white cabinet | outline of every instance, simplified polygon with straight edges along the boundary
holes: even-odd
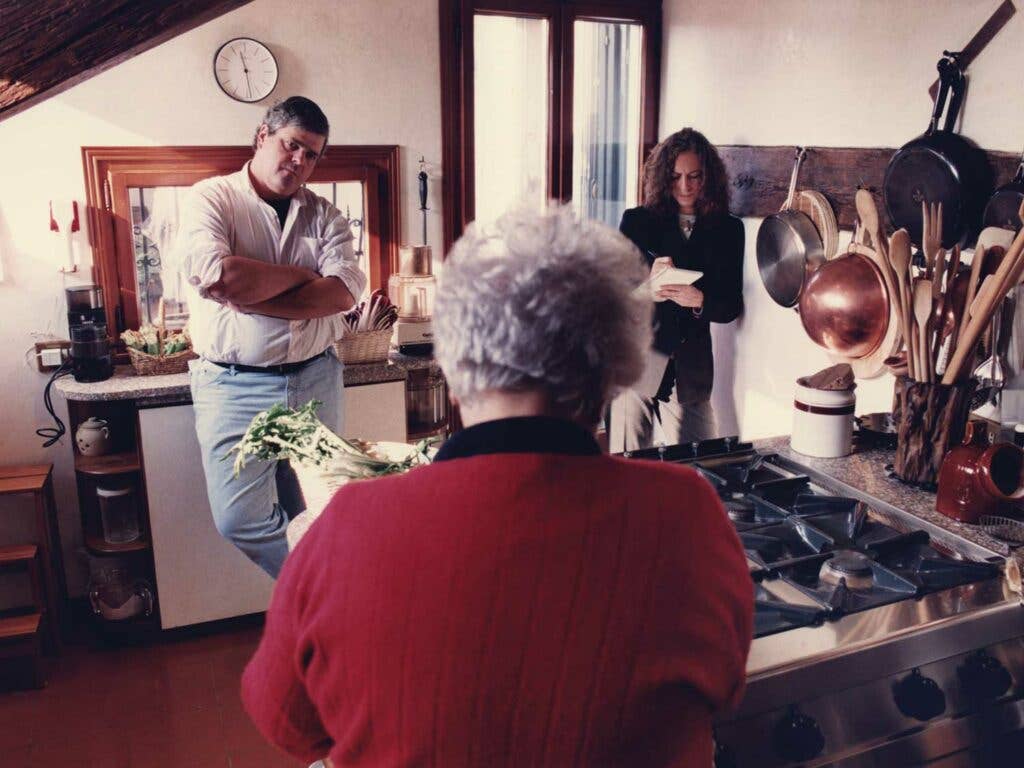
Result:
[[[193,408],[189,405],[139,409],[140,437],[148,504],[161,625],[164,629],[264,611],[268,605],[274,581],[218,533],[213,523],[195,430]]]
[[[219,534],[212,521],[191,404],[138,409],[139,429],[150,522],[161,624],[163,629],[266,611],[274,581]],[[345,437],[405,442],[406,434],[405,381],[349,386],[344,391]]]
[[[343,437],[382,441],[406,442],[406,424],[405,380],[374,384],[346,386],[344,392],[344,420]]]

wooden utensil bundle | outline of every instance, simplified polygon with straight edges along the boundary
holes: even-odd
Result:
[[[1024,227],[1017,234],[1002,260],[995,274],[991,276],[992,288],[976,298],[977,311],[971,311],[971,316],[952,356],[942,379],[942,384],[951,384],[964,379],[973,371],[974,353],[978,339],[991,320],[1006,294],[1019,283],[1024,269]],[[1024,203],[1017,213],[1024,219]]]
[[[984,262],[995,253],[981,238],[972,261],[965,303],[961,312],[950,297],[960,264],[959,246],[954,246],[949,256],[941,246],[942,206],[922,203],[924,269],[918,277],[912,276],[909,236],[905,230],[898,230],[886,244],[880,233],[876,212],[861,210],[862,198],[858,192],[858,210],[864,227],[886,257],[894,290],[889,293],[899,305],[900,330],[906,344],[908,375],[913,380],[949,385],[964,382],[972,373],[976,347],[982,333],[988,326],[1006,294],[1019,283],[1024,272],[1024,229],[1017,233],[998,266],[986,280]],[[1024,218],[1024,204],[1019,211]]]

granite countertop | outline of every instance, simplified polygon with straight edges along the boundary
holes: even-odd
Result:
[[[958,536],[1007,557],[1020,567],[1024,567],[1024,547],[1012,548],[1006,543],[984,532],[980,527],[959,522],[939,513],[935,508],[935,493],[909,486],[889,476],[885,466],[892,464],[894,450],[881,448],[857,449],[849,456],[828,459],[809,457],[792,450],[788,435],[755,442],[755,448],[761,452],[777,454],[837,480]]]
[[[116,366],[113,377],[101,382],[78,382],[69,376],[57,380],[54,385],[67,401],[97,401],[136,400],[154,404],[190,398],[189,373],[147,376],[137,376],[131,366]],[[385,362],[347,365],[344,370],[344,386],[353,386],[406,380],[408,367],[403,360]]]

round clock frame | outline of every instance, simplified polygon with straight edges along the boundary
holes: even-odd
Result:
[[[213,57],[213,71],[215,80],[220,88],[227,96],[244,103],[255,103],[267,97],[276,87],[279,77],[279,70],[276,58],[266,45],[252,38],[246,37],[238,37],[227,41],[218,48]],[[257,74],[250,66],[250,56],[256,64],[272,63],[270,68],[262,70]],[[245,80],[239,79],[237,85],[233,85],[232,75],[236,76],[240,74],[245,76]],[[223,53],[225,61],[219,64]]]

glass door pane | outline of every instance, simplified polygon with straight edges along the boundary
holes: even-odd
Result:
[[[190,187],[169,187],[133,187],[128,189],[130,207],[139,318],[140,324],[154,324],[158,323],[159,305],[163,301],[166,327],[173,329],[183,327],[188,317],[184,281],[178,270],[174,242],[178,226],[179,203]]]
[[[311,191],[329,201],[347,218],[354,237],[353,248],[361,269],[368,278],[371,274],[368,255],[365,246],[365,210],[364,205],[365,195],[364,184],[360,181],[340,181],[338,182],[329,182],[307,183],[306,187]],[[371,289],[369,281],[362,297],[356,297],[357,302],[366,297]]]
[[[474,18],[474,139],[475,219],[490,222],[520,201],[542,206],[547,198],[548,98],[548,20],[542,19],[477,14]]]
[[[577,20],[574,24],[573,141],[573,206],[579,215],[599,220],[617,228],[624,210],[637,204],[637,191],[640,157],[641,116],[640,112],[642,27],[638,24],[597,22]]]

